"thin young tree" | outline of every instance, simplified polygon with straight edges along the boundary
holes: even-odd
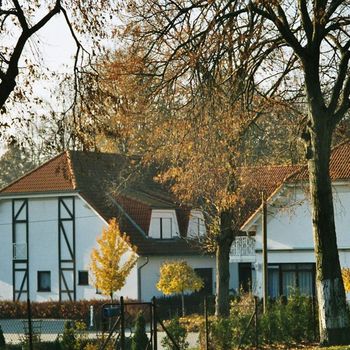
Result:
[[[128,276],[135,265],[138,257],[133,246],[130,243],[126,235],[122,234],[115,219],[112,219],[109,223],[108,227],[103,229],[102,234],[97,240],[98,248],[93,248],[91,255],[91,263],[90,267],[94,278],[94,283],[97,289],[101,291],[105,295],[110,297],[112,302],[114,293],[122,288],[124,285]]]
[[[128,34],[136,47],[148,47],[144,54],[151,59],[151,67],[161,79],[160,88],[169,87],[184,77],[188,85],[194,75],[188,74],[190,67],[195,67],[202,81],[208,81],[220,69],[221,63],[232,52],[250,48],[243,64],[235,69],[235,75],[239,77],[240,69],[244,67],[244,79],[240,79],[243,89],[247,94],[249,108],[252,90],[269,99],[297,107],[304,116],[300,134],[303,138],[306,150],[305,157],[308,163],[314,240],[315,244],[317,291],[319,303],[319,324],[322,344],[335,344],[348,343],[350,339],[349,323],[337,247],[331,184],[329,172],[329,164],[332,135],[337,125],[346,115],[350,107],[350,69],[349,7],[347,0],[249,1],[232,1],[224,0],[214,1],[178,0],[162,3],[152,0],[128,1]],[[203,71],[200,59],[202,52],[207,52],[207,70]]]
[[[185,305],[184,298],[185,292],[190,292],[199,291],[203,286],[203,281],[195,272],[192,267],[188,265],[186,261],[175,261],[171,262],[167,262],[163,263],[160,269],[160,276],[159,280],[157,284],[157,289],[164,293],[165,295],[176,294],[181,294],[182,310],[182,316],[185,316]]]

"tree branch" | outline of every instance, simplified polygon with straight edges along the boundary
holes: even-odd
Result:
[[[339,65],[339,71],[338,76],[335,82],[334,86],[332,90],[332,95],[330,101],[329,108],[328,106],[329,111],[333,114],[337,106],[342,87],[343,87],[344,81],[347,75],[349,61],[350,59],[350,51],[344,51],[342,55]]]
[[[13,0],[14,5],[17,12],[17,16],[22,28],[24,31],[28,30],[28,25],[25,16],[21,7],[18,1],[19,0]]]
[[[343,91],[342,96],[342,101],[338,109],[334,115],[334,117],[331,121],[333,126],[334,128],[337,124],[343,117],[346,112],[350,107],[350,98],[349,100],[350,92],[350,75],[348,75],[345,82]]]
[[[332,0],[329,7],[324,16],[324,20],[326,24],[328,22],[330,18],[337,9],[344,1],[345,0]]]
[[[261,16],[273,22],[273,23],[279,31],[283,38],[288,44],[295,52],[300,59],[304,60],[305,56],[305,51],[293,33],[290,28],[287,19],[286,21],[286,16],[282,8],[278,5],[278,11],[279,15],[278,17],[269,4],[264,4],[267,11],[261,9],[251,2],[250,4],[252,10]]]
[[[56,0],[56,3],[54,8],[50,11],[38,22],[32,27],[30,28],[29,32],[30,32],[29,36],[33,34],[43,27],[52,17],[60,12],[63,8],[61,7],[60,0]]]
[[[302,23],[304,29],[309,43],[312,39],[312,23],[309,15],[308,12],[306,0],[299,0],[298,3],[298,7]]]
[[[1,30],[3,30],[3,27],[6,20],[10,15],[13,15],[17,17],[17,12],[14,10],[7,10],[9,11],[0,10],[0,16],[1,16],[5,15],[4,16],[1,22]]]

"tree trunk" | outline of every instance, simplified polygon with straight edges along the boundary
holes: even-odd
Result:
[[[332,128],[328,125],[327,120],[323,115],[319,115],[314,120],[313,127],[308,129],[310,138],[307,143],[309,157],[308,164],[309,170],[310,192],[312,207],[312,224],[315,248],[316,264],[316,282],[319,311],[320,342],[323,345],[348,344],[350,340],[349,317],[347,312],[347,308],[344,288],[342,278],[337,245],[331,182],[329,171],[329,166],[332,132]]]
[[[230,251],[234,236],[232,228],[233,222],[233,218],[230,212],[228,211],[221,214],[220,232],[219,236],[217,240],[216,257],[216,302],[215,306],[216,308],[215,312],[216,316],[223,317],[229,316],[230,307],[229,302],[229,282],[230,278],[229,267],[229,261]]]

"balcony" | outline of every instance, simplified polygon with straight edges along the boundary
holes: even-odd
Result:
[[[230,262],[254,262],[256,258],[255,249],[255,239],[254,237],[246,236],[237,236],[232,244],[230,254]]]
[[[26,260],[27,258],[27,244],[25,243],[14,243],[13,246],[13,259],[16,260]]]

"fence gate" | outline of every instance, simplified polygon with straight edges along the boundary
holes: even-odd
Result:
[[[108,329],[109,328],[108,334],[98,350],[105,350],[109,344],[113,344],[118,349],[123,350],[127,350],[127,343],[131,341],[132,331],[132,325],[130,322],[131,316],[127,308],[132,306],[135,310],[135,306],[139,306],[141,310],[148,311],[149,329],[149,333],[150,335],[147,346],[145,350],[158,350],[158,325],[164,331],[172,343],[174,350],[181,350],[173,337],[168,331],[163,322],[157,317],[157,307],[155,298],[152,299],[152,302],[128,303],[124,301],[122,296],[119,303],[106,303],[102,308],[102,318],[109,321]]]

